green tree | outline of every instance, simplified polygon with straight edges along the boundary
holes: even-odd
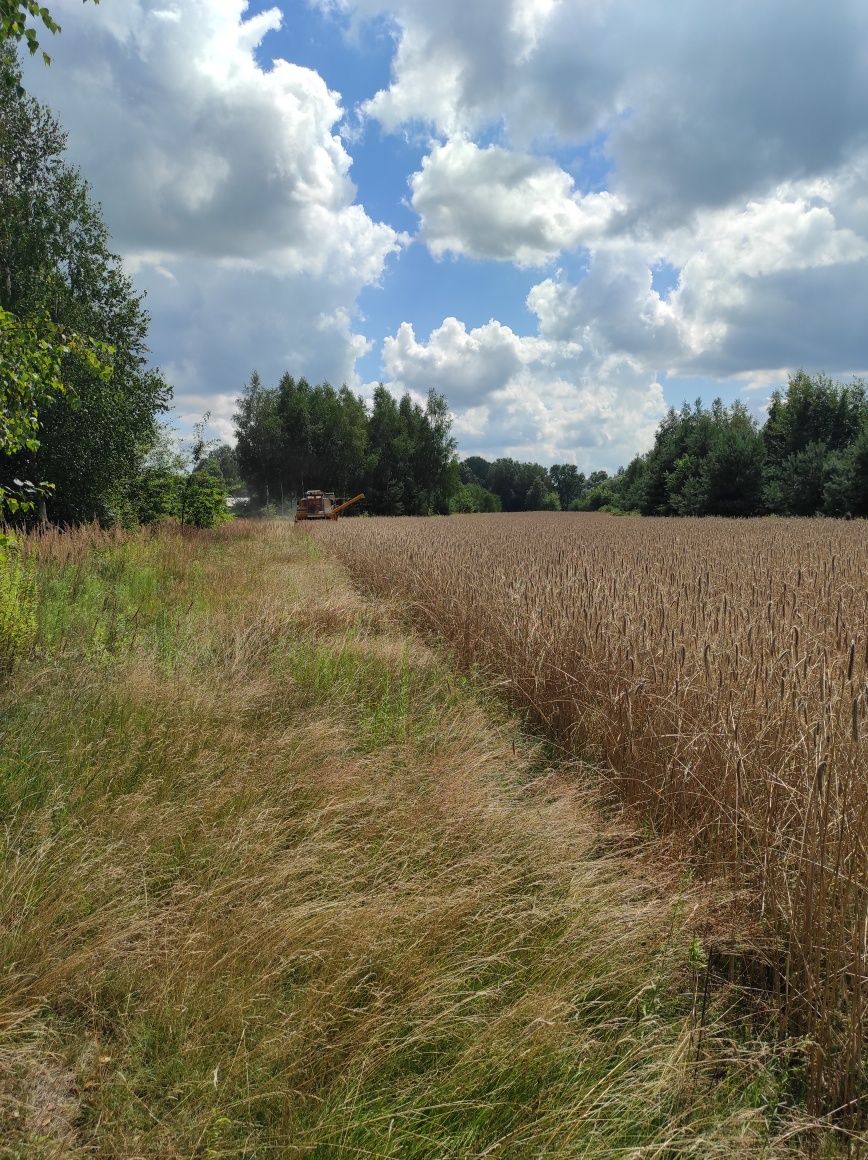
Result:
[[[665,515],[676,514],[680,495],[688,481],[687,466],[695,462],[694,448],[694,430],[702,410],[702,403],[698,400],[694,411],[686,402],[679,412],[671,408],[657,430],[654,446],[647,456],[645,483],[641,509],[642,513],[648,515]],[[687,455],[694,455],[694,460],[684,462]]]
[[[790,378],[785,392],[776,391],[772,397],[763,434],[769,465],[774,467],[780,464],[790,455],[803,450],[810,444],[822,443],[831,451],[845,450],[856,439],[868,409],[865,385],[859,379],[847,384],[839,384],[822,374],[810,375],[800,370]]]
[[[363,489],[369,459],[368,432],[368,416],[363,399],[354,395],[345,384],[336,392],[326,384],[317,400],[318,428],[315,446],[326,463],[324,486],[332,488],[342,495],[349,496]]]
[[[149,318],[116,256],[109,251],[107,232],[83,178],[62,159],[66,139],[50,112],[20,91],[17,62],[8,47],[0,49],[0,70],[6,82],[0,88],[0,308],[18,331],[27,330],[31,356],[50,361],[49,374],[38,376],[28,404],[31,427],[38,414],[38,429],[0,469],[0,487],[19,477],[44,480],[56,488],[50,511],[61,521],[112,519],[154,436],[156,415],[167,406],[170,390],[158,373],[148,368],[146,339]],[[0,378],[8,395],[10,360],[4,359]]]
[[[460,483],[447,400],[432,390],[423,409],[407,395],[397,401],[381,384],[375,391],[370,415],[363,400],[344,386],[337,392],[328,382],[316,386],[285,373],[276,390],[265,388],[255,371],[240,400],[235,417],[238,461],[241,474],[262,502],[292,496],[312,487],[348,495],[365,490],[370,511],[381,514],[425,514],[449,512],[450,499]]]
[[[432,389],[428,394],[424,410],[413,404],[413,418],[409,426],[413,441],[412,464],[415,492],[412,505],[415,514],[446,514],[449,510],[449,503],[459,484],[458,466],[455,454],[456,443],[451,434],[452,420],[445,397]]]
[[[365,490],[371,512],[383,515],[397,515],[408,514],[405,507],[405,482],[410,470],[411,446],[398,403],[382,383],[375,388],[368,431],[371,456],[368,479]]]
[[[667,505],[666,513],[681,516],[697,516],[707,514],[708,506],[708,488],[707,467],[703,459],[696,455],[688,452],[678,458],[666,475]]]
[[[560,502],[556,491],[547,486],[548,481],[546,477],[541,475],[535,475],[531,482],[524,499],[524,510],[531,511],[560,511]]]
[[[446,514],[450,509],[450,501],[460,486],[459,467],[454,453],[455,443],[451,435],[451,418],[445,398],[434,391],[430,391],[424,410],[406,393],[398,403],[381,383],[375,390],[368,431],[370,453],[368,475],[365,488],[370,510],[375,514],[402,515]]]
[[[773,393],[762,435],[766,454],[766,467],[763,490],[765,505],[769,511],[787,515],[812,515],[822,510],[830,514],[840,510],[855,482],[855,477],[848,483],[845,477],[847,470],[856,471],[856,461],[850,454],[868,418],[868,400],[864,383],[858,380],[848,384],[837,383],[823,375],[810,375],[801,370],[790,378],[786,391]]]
[[[555,464],[550,468],[549,475],[554,489],[558,494],[560,506],[563,510],[568,510],[574,502],[582,496],[587,488],[587,481],[584,473],[580,473],[574,464]]]
[[[134,517],[145,524],[173,518],[185,525],[203,528],[212,527],[230,518],[227,506],[228,485],[221,464],[232,460],[226,453],[234,450],[205,440],[203,432],[209,417],[207,413],[195,427],[193,439],[187,443],[179,442],[171,428],[161,426],[154,446],[130,490],[130,501]]]
[[[208,451],[203,463],[203,468],[222,479],[227,490],[232,491],[243,485],[238,465],[237,449],[225,443],[221,443]]]
[[[44,29],[53,34],[61,31],[60,25],[52,18],[50,11],[36,0],[0,0],[0,43],[5,41],[15,43],[23,41],[32,55],[38,51],[40,46],[38,29],[41,25]],[[42,55],[45,63],[50,64],[50,56],[43,50]],[[97,5],[100,0],[92,0]]]
[[[868,517],[868,417],[863,422],[861,428],[849,450],[849,457],[851,465],[852,479],[850,490],[850,513],[855,516]]]
[[[606,472],[591,473],[605,477],[588,489],[578,498],[571,503],[570,510],[581,511],[620,510],[618,480],[614,477],[609,477]]]
[[[717,398],[708,410],[698,399],[693,407],[686,403],[680,411],[671,410],[658,429],[653,448],[644,459],[643,467],[635,466],[630,486],[631,498],[644,514],[669,515],[753,515],[761,511],[765,449],[755,422],[743,404],[737,402],[728,408]]]
[[[813,441],[801,449],[787,456],[773,477],[779,483],[782,499],[782,512],[787,515],[810,516],[817,514],[823,507],[829,449],[825,443]]]
[[[67,336],[47,318],[36,322],[19,320],[16,316],[0,308],[0,456],[33,454],[39,450],[39,408],[54,397],[63,394],[66,389],[61,377],[64,356],[72,356],[85,361],[95,374],[106,378],[109,370],[104,360],[108,353],[101,345],[73,335]],[[44,481],[38,484],[13,478],[11,484],[0,484],[0,520],[6,514],[13,516],[27,514],[33,509],[37,498],[51,494],[52,485]]]
[[[205,440],[204,432],[211,414],[207,413],[195,426],[193,438],[187,445],[182,444],[178,456],[179,470],[177,474],[177,513],[180,523],[202,528],[211,527],[228,519],[226,500],[228,492],[222,477],[209,463],[210,452],[215,449],[213,442]]]
[[[647,456],[640,455],[633,458],[624,470],[620,478],[619,484],[618,505],[621,511],[628,512],[640,511],[644,501],[647,472]]]
[[[240,474],[262,505],[280,498],[282,483],[283,440],[277,390],[265,387],[258,372],[254,370],[238,401],[238,408],[234,416],[237,455]]]
[[[703,473],[704,487],[704,514],[728,516],[754,516],[762,510],[762,495],[765,449],[761,435],[754,420],[744,405],[738,401],[727,411],[723,408],[717,416],[711,432],[711,437]]]
[[[527,506],[529,496],[532,503],[542,502],[541,497],[554,490],[547,471],[542,465],[531,463],[523,463],[504,456],[491,464],[488,476],[488,488],[500,498],[504,511],[536,510]],[[539,487],[533,487],[538,479]]]
[[[854,492],[855,472],[854,456],[852,448],[845,452],[838,451],[829,453],[825,458],[822,504],[823,514],[835,517],[845,517],[852,514],[856,505]]]
[[[491,463],[480,456],[470,456],[461,462],[461,483],[476,483],[487,489],[488,479]]]
[[[226,505],[227,491],[222,479],[200,465],[180,482],[179,519],[182,524],[200,528],[210,528],[231,518]]]
[[[277,484],[280,490],[280,499],[291,498],[307,488],[327,486],[320,477],[323,473],[315,442],[323,440],[322,423],[317,424],[315,413],[314,389],[305,378],[296,379],[286,372],[279,380],[277,398],[277,412],[280,430],[279,465]]]

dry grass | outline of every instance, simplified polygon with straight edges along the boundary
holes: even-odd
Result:
[[[684,839],[702,873],[746,895],[750,907],[738,940],[718,943],[715,957],[767,984],[784,1030],[805,1038],[806,1086],[812,1108],[839,1109],[864,1126],[866,1083],[865,1031],[868,1013],[868,528],[863,521],[618,520],[607,516],[456,517],[447,521],[348,521],[320,533],[367,590],[399,597],[411,607],[418,622],[448,640],[461,660],[505,680],[516,702],[528,706],[571,751],[597,762],[612,789],[653,832]]]
[[[624,850],[636,836],[592,817],[568,769],[553,767],[480,690],[395,624],[377,602],[361,600],[309,539],[286,526],[236,524],[210,534],[50,534],[26,545],[37,582],[37,645],[0,689],[0,963],[0,1157],[433,1157],[772,1157],[800,1148],[831,1156],[834,1137],[788,1108],[789,1061],[753,1036],[733,989],[705,991],[701,899],[660,862]]]

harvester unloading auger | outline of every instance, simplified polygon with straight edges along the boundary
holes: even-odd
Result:
[[[365,499],[364,493],[360,493],[340,504],[335,503],[335,494],[316,490],[305,491],[304,497],[298,500],[295,518],[296,522],[311,520],[337,520],[340,514],[353,505]]]

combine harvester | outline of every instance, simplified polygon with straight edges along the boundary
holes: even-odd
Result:
[[[352,498],[340,504],[335,505],[335,494],[316,490],[305,491],[304,497],[298,500],[295,518],[296,522],[312,520],[337,520],[340,514],[353,505],[365,499],[364,493],[360,493]]]

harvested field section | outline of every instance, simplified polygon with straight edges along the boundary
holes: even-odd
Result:
[[[595,761],[618,795],[653,831],[683,838],[701,872],[746,892],[765,934],[749,947],[755,972],[767,978],[783,1028],[806,1039],[806,1087],[815,1106],[864,1117],[868,912],[868,531],[864,522],[616,519],[608,516],[535,514],[423,520],[356,521],[317,532],[366,588],[405,602],[417,622],[446,639],[463,662],[504,678],[515,701],[525,705],[574,752]]]

